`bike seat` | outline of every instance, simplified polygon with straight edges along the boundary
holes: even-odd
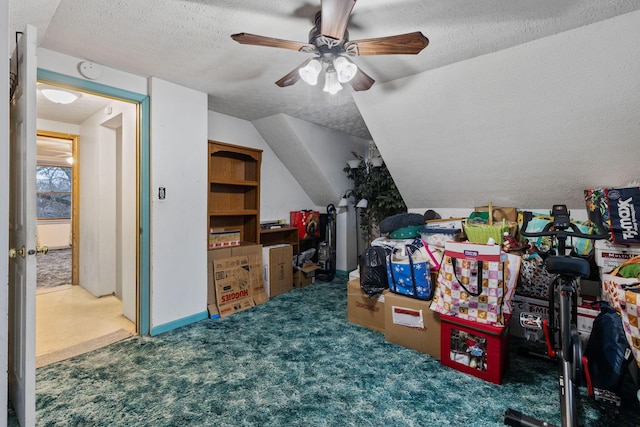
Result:
[[[546,260],[545,264],[547,271],[553,274],[562,274],[585,278],[589,277],[590,273],[590,268],[589,264],[585,259],[576,257],[566,256],[549,256]]]

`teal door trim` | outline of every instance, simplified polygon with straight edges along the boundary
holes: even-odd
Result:
[[[38,81],[66,86],[70,88],[84,91],[103,96],[138,104],[138,187],[138,220],[140,229],[138,239],[139,260],[138,271],[138,330],[141,335],[149,335],[150,331],[150,199],[150,104],[148,95],[137,93],[43,69],[38,68],[37,77]]]

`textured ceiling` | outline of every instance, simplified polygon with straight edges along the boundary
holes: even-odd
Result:
[[[313,18],[320,6],[320,1],[280,0],[113,0],[9,0],[11,31],[19,31],[28,23],[38,26],[39,46],[138,75],[158,77],[208,94],[210,110],[249,120],[254,120],[281,113],[363,138],[371,137],[348,88],[334,96],[325,95],[319,87],[310,87],[301,82],[289,88],[280,88],[273,83],[306,60],[310,55],[290,50],[241,45],[229,38],[232,33],[246,32],[290,40],[306,42]],[[518,0],[358,0],[348,28],[352,40],[421,31],[430,39],[430,45],[418,56],[375,56],[355,58],[357,65],[378,82],[382,83],[454,63],[640,9],[640,0],[565,0],[543,1]]]

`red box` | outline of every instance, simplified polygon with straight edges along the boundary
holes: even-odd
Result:
[[[475,376],[484,380],[497,384],[501,384],[508,364],[508,326],[492,326],[470,321],[447,315],[441,315],[441,364]]]
[[[320,236],[320,215],[318,211],[306,210],[301,211],[290,211],[290,223],[292,227],[297,227],[299,231],[299,238],[303,239]]]

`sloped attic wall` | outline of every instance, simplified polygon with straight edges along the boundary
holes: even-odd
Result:
[[[332,203],[336,205],[346,190],[352,187],[352,183],[348,180],[343,170],[346,165],[346,161],[354,158],[351,152],[356,152],[364,155],[368,147],[368,141],[338,132],[334,130],[315,125],[283,114],[273,116],[253,121],[254,126],[316,205],[323,212],[327,205]],[[299,209],[308,209],[312,206],[300,206]]]
[[[625,15],[400,80],[374,86],[370,91],[355,93],[354,97],[368,127],[409,209],[444,208],[467,208],[488,203],[524,208],[549,207],[555,203],[565,203],[571,208],[584,208],[583,189],[595,186],[620,186],[639,178],[638,163],[640,155],[640,45],[640,11]]]

